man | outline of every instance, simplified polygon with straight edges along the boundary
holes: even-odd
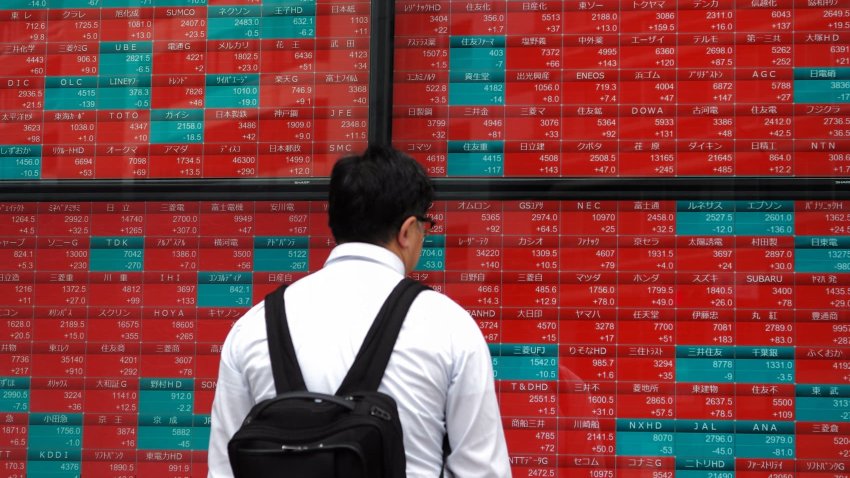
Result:
[[[293,283],[285,292],[286,313],[297,357],[308,391],[334,394],[349,369],[378,310],[395,285],[416,266],[428,228],[434,223],[425,215],[433,200],[433,186],[421,166],[408,156],[393,149],[371,147],[361,156],[350,156],[337,161],[331,173],[329,200],[329,224],[338,245],[332,250],[322,269]],[[438,478],[443,464],[443,438],[447,431],[451,452],[446,461],[446,477],[510,477],[510,466],[494,388],[492,365],[486,343],[472,318],[463,308],[441,293],[426,290],[415,299],[405,320],[379,389],[396,399],[404,434],[408,478]],[[254,404],[275,396],[264,319],[264,307],[262,302],[237,321],[224,343],[212,413],[209,465],[209,477],[232,477],[226,445]]]

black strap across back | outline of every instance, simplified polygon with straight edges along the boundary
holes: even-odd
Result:
[[[380,309],[365,338],[352,365],[335,395],[342,396],[358,391],[376,391],[382,379],[403,322],[410,306],[420,292],[430,288],[415,280],[406,277],[397,284]],[[285,284],[265,297],[266,316],[271,317],[279,317],[281,320],[267,320],[266,325],[272,370],[277,394],[294,391],[303,391],[307,390],[295,352],[286,316],[284,298]]]

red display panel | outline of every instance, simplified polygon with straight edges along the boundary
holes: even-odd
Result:
[[[464,200],[437,202],[429,213],[437,220],[413,276],[452,297],[472,315],[489,345],[514,476],[783,476],[833,478],[844,476],[850,433],[850,241],[846,235],[850,206],[847,201],[732,201]],[[278,284],[291,282],[321,267],[333,245],[323,202],[289,201],[0,202],[0,418],[3,422],[1,476],[205,476],[210,412],[221,344],[233,321]]]
[[[631,2],[503,1],[396,0],[392,127],[394,145],[420,156],[431,175],[454,177],[730,177],[842,177],[848,175],[848,98],[847,67],[850,63],[850,32],[845,21],[850,3],[782,0],[760,1]]]
[[[342,154],[362,150],[366,145],[369,89],[371,10],[370,2],[326,0],[295,2],[247,0],[73,0],[58,2],[39,0],[8,0],[0,9],[0,180],[208,178],[266,178],[328,176],[332,162]]]

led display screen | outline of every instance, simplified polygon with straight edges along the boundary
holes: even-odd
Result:
[[[302,0],[5,0],[0,9],[0,180],[306,177],[328,175],[331,162],[343,153],[361,150],[366,145],[369,92],[370,3],[366,1]]]
[[[527,177],[616,177],[845,176],[850,172],[848,102],[850,98],[850,3],[844,0],[585,1],[397,0],[395,6],[393,137],[395,145],[422,156],[434,176]]]
[[[439,223],[427,240],[414,276],[456,300],[473,316],[489,345],[514,476],[617,477],[841,477],[849,465],[850,411],[850,202],[785,200],[620,200],[437,201],[430,213]],[[324,201],[149,201],[145,202],[41,202],[0,204],[0,449],[0,476],[205,476],[210,412],[221,344],[233,321],[278,284],[291,282],[321,267],[333,244],[327,225]]]

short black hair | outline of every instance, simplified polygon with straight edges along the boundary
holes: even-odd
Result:
[[[402,152],[388,146],[370,146],[360,155],[345,156],[336,162],[331,172],[329,194],[328,224],[337,243],[354,242],[365,242],[378,245],[386,245],[397,232],[404,220],[413,215],[424,215],[430,207],[433,200],[433,185],[423,167],[413,158]]]

